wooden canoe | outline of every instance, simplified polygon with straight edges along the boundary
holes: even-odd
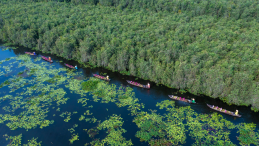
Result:
[[[193,103],[192,102],[192,101],[188,99],[184,99],[183,101],[181,97],[181,99],[181,101],[179,97],[173,95],[169,95],[168,94],[169,98],[176,100],[185,102],[195,104]],[[196,102],[195,101],[195,103],[196,103]]]
[[[75,69],[75,67],[71,65],[65,63],[65,67],[66,66],[72,69]]]
[[[207,104],[208,107],[219,112],[227,114],[233,116],[237,117],[241,117],[241,115],[237,114],[239,115],[235,115],[234,112],[229,111],[223,112],[226,110],[224,109],[223,108],[221,112],[218,107],[218,109],[212,107],[212,105]]]
[[[95,74],[92,75],[95,77],[103,80],[110,81],[111,79],[106,80],[108,79],[106,77]]]
[[[37,55],[30,52],[25,52],[25,54],[33,55]]]
[[[133,81],[126,80],[129,84],[139,87],[149,89],[151,89],[146,86],[148,85],[143,85],[136,82],[131,82]]]
[[[47,57],[41,56],[43,60],[47,61],[52,63],[53,61],[48,59]]]

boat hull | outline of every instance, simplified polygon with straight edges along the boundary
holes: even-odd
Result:
[[[68,64],[65,64],[65,66],[69,67],[68,68],[74,69],[76,68]]]
[[[136,85],[132,83],[130,82],[132,81],[126,80],[129,84],[139,87],[147,89],[151,89],[146,86],[148,85],[141,85],[143,84],[137,85]]]
[[[190,100],[186,99],[182,100],[178,99],[177,100],[177,96],[172,95],[168,95],[169,97],[170,98],[174,100],[176,100],[189,103],[194,104],[197,102],[194,103]],[[175,97],[176,97],[176,98],[175,98]]]
[[[33,55],[37,55],[30,52],[25,52],[25,54]]]
[[[236,115],[232,112],[229,111],[227,112],[219,111],[221,110],[215,109],[213,108],[212,105],[207,104],[208,107],[216,111],[227,114],[233,116],[237,117],[241,117],[241,115]],[[231,113],[227,113],[229,112],[230,112]]]
[[[112,79],[108,79],[108,80],[104,77],[99,75],[99,77],[97,74],[93,74],[94,77],[107,81],[110,81]],[[103,78],[102,79],[102,77],[103,77]]]
[[[54,61],[50,60],[47,58],[43,56],[41,56],[43,60],[47,61],[51,63]]]

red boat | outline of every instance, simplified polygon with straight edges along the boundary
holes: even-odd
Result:
[[[93,74],[94,77],[108,81],[109,81],[111,80],[106,78],[106,77],[95,74]]]
[[[36,54],[29,52],[25,52],[25,54],[33,55],[37,55]]]
[[[47,61],[52,63],[53,61],[48,59],[47,57],[41,56],[43,60]]]
[[[64,65],[72,69],[75,69],[75,67],[71,65],[67,64]]]
[[[139,83],[127,80],[126,80],[129,84],[143,88],[149,89],[151,88],[147,86],[149,85],[143,85]]]

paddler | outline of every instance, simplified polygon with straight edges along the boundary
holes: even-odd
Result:
[[[238,115],[238,110],[236,110],[235,115]]]
[[[49,57],[49,60],[51,60],[51,57]]]
[[[147,87],[150,88],[150,84],[148,82]]]
[[[106,79],[109,80],[109,76],[107,75]]]
[[[193,97],[192,99],[192,103],[195,103],[195,99]]]
[[[34,51],[33,53],[35,55],[36,55]]]
[[[75,69],[77,69],[77,65],[76,64]]]

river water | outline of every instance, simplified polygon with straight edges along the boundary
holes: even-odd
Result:
[[[231,111],[239,110],[239,114],[243,116],[240,118],[236,118],[228,115],[222,114],[223,117],[235,124],[244,123],[252,123],[259,124],[259,113],[252,112],[249,107],[237,106],[233,105],[229,106],[218,99],[215,99],[204,96],[197,96],[187,93],[181,94],[175,89],[171,89],[165,86],[161,85],[158,86],[154,83],[146,80],[138,79],[137,82],[145,84],[149,82],[151,86],[151,90],[148,90],[128,85],[126,80],[135,80],[136,77],[124,75],[117,72],[113,72],[103,68],[84,68],[75,61],[70,61],[50,54],[46,54],[36,51],[37,56],[30,56],[33,59],[41,55],[46,56],[50,56],[54,62],[50,65],[56,68],[65,68],[64,62],[73,65],[78,65],[79,69],[75,72],[82,72],[83,77],[92,77],[94,73],[98,74],[103,73],[107,73],[111,80],[109,84],[114,84],[117,86],[128,86],[132,87],[135,93],[135,97],[139,99],[139,101],[145,105],[145,109],[157,109],[156,103],[165,100],[170,100],[168,96],[172,94],[190,99],[195,97],[197,104],[193,104],[191,105],[187,103],[176,101],[175,103],[177,107],[186,106],[190,106],[198,113],[203,113],[210,114],[214,112],[206,106],[206,103],[218,106]],[[37,141],[42,141],[42,146],[49,146],[83,145],[88,142],[93,141],[83,129],[89,129],[98,125],[95,123],[91,123],[79,122],[80,115],[84,114],[85,108],[77,105],[77,99],[80,95],[72,93],[71,94],[68,88],[63,87],[67,94],[65,96],[71,97],[66,104],[59,105],[62,111],[71,111],[69,112],[77,111],[78,113],[71,116],[71,120],[68,122],[64,122],[64,118],[61,118],[56,111],[50,111],[47,118],[53,119],[55,123],[41,129],[38,127],[34,129],[29,129],[27,132],[24,128],[19,128],[15,130],[12,130],[4,124],[0,124],[0,135],[8,134],[10,136],[18,135],[22,132],[22,144],[26,143],[33,137],[38,137]],[[125,108],[119,108],[113,103],[104,103],[89,101],[88,100],[87,105],[94,105],[91,111],[96,119],[103,121],[113,114],[119,115],[123,118],[124,124],[123,128],[128,131],[122,135],[128,140],[131,139],[134,145],[149,145],[145,142],[142,142],[134,136],[139,129],[133,121],[132,123],[133,117],[129,115],[131,113]],[[32,50],[20,46],[18,49],[10,49],[3,51],[4,46],[0,45],[0,61],[8,58],[17,56],[27,51],[32,53]],[[67,140],[71,138],[71,133],[67,130],[73,127],[74,124],[78,124],[78,127],[74,128],[76,133],[79,135],[79,140],[71,144]],[[2,83],[13,75],[22,70],[17,69],[7,76],[0,76],[0,83]],[[234,144],[239,145],[239,141],[237,141],[235,137],[239,135],[235,133],[230,135],[230,139]],[[195,142],[188,135],[184,145],[190,145]],[[11,141],[6,141],[4,137],[0,137],[0,145],[6,145]],[[0,88],[0,97],[4,96],[6,88]],[[6,105],[3,101],[0,105],[0,114],[4,114],[2,108]],[[105,136],[105,132],[101,132],[97,138],[103,139]],[[158,112],[162,115],[165,111],[161,110]],[[41,60],[37,63],[39,64],[46,61]],[[52,117],[53,113],[57,116]],[[0,65],[7,65],[3,63]],[[256,131],[258,130],[258,126],[257,126]]]

